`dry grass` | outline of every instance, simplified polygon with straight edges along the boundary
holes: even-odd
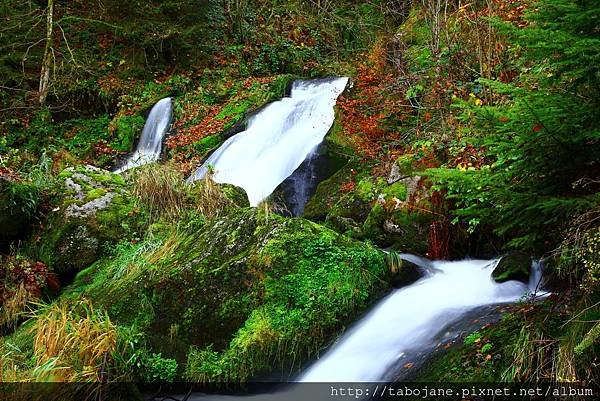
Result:
[[[21,317],[25,315],[28,302],[32,299],[24,284],[20,284],[15,292],[3,302],[0,306],[0,326],[12,326],[16,324]]]
[[[196,196],[197,208],[206,218],[214,218],[221,215],[232,205],[232,201],[226,196],[221,188],[214,182],[212,172],[208,172],[203,179],[194,184],[194,193]]]
[[[187,201],[187,194],[183,174],[171,165],[151,164],[138,169],[131,173],[132,181],[132,191],[139,201],[148,211],[152,220],[155,221],[162,217],[169,219],[177,219],[185,209]]]
[[[73,308],[65,301],[55,303],[46,308],[41,309],[34,316],[35,322],[31,329],[34,336],[34,354],[36,362],[33,374],[37,381],[96,382],[106,382],[112,356],[115,351],[117,335],[115,326],[106,314],[96,311],[88,300],[81,300]]]

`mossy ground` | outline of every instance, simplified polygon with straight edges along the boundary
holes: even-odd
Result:
[[[199,231],[167,231],[138,243],[120,243],[111,254],[78,274],[74,282],[60,297],[74,302],[84,297],[106,312],[118,326],[123,340],[136,343],[128,352],[129,358],[148,358],[150,354],[178,362],[177,377],[207,382],[218,381],[242,381],[260,373],[271,373],[274,367],[293,369],[323,348],[339,330],[387,288],[383,256],[378,250],[304,219],[288,219],[273,214],[267,215],[254,209],[241,209],[237,213],[208,223]],[[131,376],[143,375],[138,366],[125,366]]]

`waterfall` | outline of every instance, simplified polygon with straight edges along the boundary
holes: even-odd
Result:
[[[338,97],[347,86],[348,77],[311,80],[294,81],[290,96],[270,104],[251,118],[245,131],[241,132],[225,141],[188,180],[189,183],[202,178],[211,167],[214,171],[213,179],[217,182],[236,185],[244,189],[252,206],[256,206],[273,192],[275,188],[294,172],[314,149],[321,143],[334,122],[334,107]]]
[[[168,97],[161,100],[154,105],[149,114],[136,149],[134,153],[130,155],[125,164],[114,172],[118,173],[156,161],[160,158],[163,139],[169,128],[172,116],[172,99]]]
[[[513,302],[530,293],[536,291],[540,278],[540,263],[533,263],[529,286],[515,280],[497,284],[490,276],[498,261],[468,260],[454,262],[438,261],[424,261],[420,258],[412,258],[412,262],[422,265],[430,270],[431,274],[411,285],[394,291],[382,301],[338,341],[322,358],[317,361],[298,379],[302,382],[359,382],[389,380],[388,372],[403,355],[412,351],[428,348],[442,330],[451,323],[457,321],[468,312],[478,307],[495,304]]]

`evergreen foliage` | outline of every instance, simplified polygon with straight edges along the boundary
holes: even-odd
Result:
[[[497,81],[481,80],[498,94],[499,101],[493,106],[459,104],[464,108],[463,119],[475,121],[478,135],[474,142],[486,150],[488,163],[480,169],[436,169],[431,171],[432,177],[446,188],[460,207],[456,214],[473,228],[479,224],[494,224],[498,233],[512,238],[510,246],[535,248],[541,245],[555,244],[560,241],[557,231],[572,217],[594,207],[599,202],[600,146],[600,39],[598,32],[600,25],[600,3],[593,1],[544,0],[537,3],[538,8],[528,15],[529,25],[523,29],[503,25],[503,30],[515,40],[511,51],[517,56],[515,62],[521,73],[516,81],[509,84]]]

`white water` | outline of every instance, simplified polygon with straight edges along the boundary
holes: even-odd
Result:
[[[169,128],[172,116],[172,99],[169,97],[161,100],[154,105],[150,112],[142,132],[137,148],[124,165],[114,172],[118,173],[156,161],[160,158],[163,139]]]
[[[219,183],[229,183],[243,188],[246,192],[251,205],[256,206],[273,192],[277,186],[295,171],[315,147],[321,143],[334,122],[334,106],[338,97],[346,87],[349,78],[332,78],[319,80],[295,81],[290,96],[270,104],[252,118],[249,122],[246,130],[230,138],[208,158],[204,164],[187,180],[192,182],[204,177],[210,165],[214,170],[213,179]]]
[[[419,258],[410,260],[427,268],[430,274],[411,285],[397,290],[383,300],[336,343],[321,359],[316,362],[298,379],[302,382],[364,382],[385,380],[390,367],[408,351],[419,349],[428,345],[442,329],[473,308],[480,306],[517,301],[522,297],[536,290],[540,277],[540,266],[537,262],[533,264],[529,286],[513,280],[500,284],[493,281],[491,274],[498,261],[468,260],[453,262],[436,261],[432,262]]]

